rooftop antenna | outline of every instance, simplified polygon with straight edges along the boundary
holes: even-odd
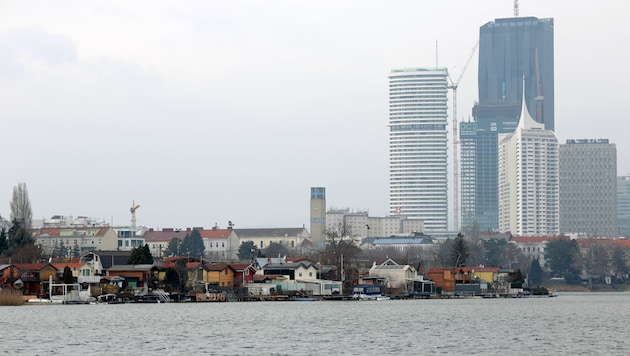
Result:
[[[519,7],[518,0],[514,0],[514,17],[519,17]]]

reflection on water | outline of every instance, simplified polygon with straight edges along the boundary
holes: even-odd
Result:
[[[288,355],[303,354],[319,355],[330,354],[368,355],[401,354],[412,355],[441,353],[450,354],[512,354],[516,353],[589,355],[598,354],[630,354],[630,344],[626,339],[626,326],[630,316],[630,294],[594,293],[575,294],[563,293],[557,298],[422,300],[394,301],[201,303],[173,304],[64,305],[0,307],[2,331],[1,354],[57,355],[94,353],[111,355],[196,353],[221,355],[274,354]]]

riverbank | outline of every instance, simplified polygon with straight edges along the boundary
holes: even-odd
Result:
[[[569,285],[562,283],[547,284],[543,285],[550,290],[556,292],[626,292],[630,290],[629,286],[625,285],[593,285],[591,289],[583,285]]]

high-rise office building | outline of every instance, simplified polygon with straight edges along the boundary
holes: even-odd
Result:
[[[389,76],[389,214],[402,214],[414,219],[423,219],[426,231],[446,231],[448,226],[447,145],[447,68],[412,68],[408,69],[394,69]]]
[[[498,135],[513,132],[517,126],[522,105],[523,77],[525,75],[526,85],[525,99],[527,106],[539,122],[544,122],[545,129],[554,130],[553,19],[538,19],[534,17],[498,19],[487,23],[480,28],[478,85],[480,99],[473,109],[474,122],[460,124],[461,170],[461,226],[469,227],[476,223],[481,230],[497,231],[498,227]]]
[[[630,237],[630,176],[621,176],[617,178],[617,223],[618,227],[617,230],[617,234],[620,238],[622,236],[627,238]]]
[[[559,145],[560,195],[560,233],[565,234],[574,233],[588,236],[607,237],[617,237],[617,201],[617,168],[616,146],[605,139],[579,139],[577,140],[567,140],[565,144]]]
[[[481,231],[496,231],[498,226],[498,135],[514,132],[517,121],[506,121],[494,119],[480,119],[475,122],[460,122],[460,145],[462,154],[460,170],[461,184],[461,227],[472,227],[475,223]]]
[[[525,100],[535,120],[544,124],[546,130],[554,130],[554,72],[553,19],[539,19],[535,17],[518,17],[494,20],[480,27],[478,82],[479,103],[474,110],[475,117],[518,118],[522,95],[522,79],[525,75],[526,85]]]
[[[528,112],[525,100],[523,100],[521,113],[518,126],[513,133],[500,136],[499,147],[499,194],[499,230],[505,232],[510,231],[513,235],[528,236],[536,236],[557,235],[559,231],[559,188],[558,141],[553,131],[544,129],[544,125],[535,121]]]

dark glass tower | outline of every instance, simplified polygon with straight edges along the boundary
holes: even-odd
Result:
[[[478,83],[479,100],[473,109],[474,122],[460,124],[461,163],[461,227],[469,227],[476,223],[481,231],[498,231],[498,148],[499,134],[507,134],[513,132],[517,125],[521,109],[523,79],[525,75],[525,94],[528,110],[537,121],[544,123],[546,129],[554,130],[554,80],[553,47],[553,19],[540,19],[533,17],[499,19],[487,23],[480,28]]]
[[[475,118],[492,118],[508,117],[517,119],[520,112],[522,93],[522,79],[525,75],[526,85],[525,97],[528,109],[536,121],[544,123],[547,130],[554,130],[554,64],[553,41],[553,19],[540,19],[533,17],[499,19],[487,23],[480,28],[478,83],[479,103],[474,110]]]

